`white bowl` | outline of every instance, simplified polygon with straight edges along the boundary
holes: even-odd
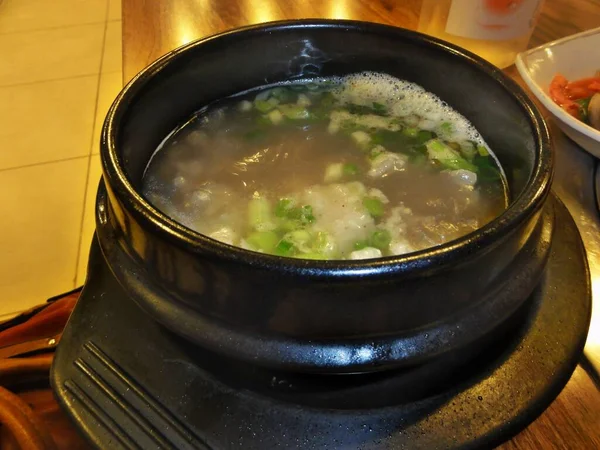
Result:
[[[559,107],[551,98],[548,93],[548,88],[553,77],[558,73],[564,75],[569,81],[581,78],[593,76],[600,68],[600,27],[548,43],[518,54],[516,60],[516,67],[531,91],[552,114],[555,118],[558,125],[563,131],[568,136],[579,145],[593,155],[600,158],[600,131],[595,129],[576,119]]]

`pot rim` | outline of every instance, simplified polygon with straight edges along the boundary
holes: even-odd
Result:
[[[124,207],[164,238],[189,252],[227,262],[247,265],[260,269],[315,278],[344,278],[379,274],[418,273],[439,269],[447,264],[499,241],[527,218],[539,211],[550,190],[553,173],[553,156],[548,128],[536,106],[519,85],[494,66],[476,55],[444,41],[407,29],[364,21],[325,19],[304,19],[270,22],[237,28],[196,40],[168,52],[141,71],[127,84],[115,99],[106,117],[102,130],[100,150],[103,173],[111,190],[115,191]],[[391,35],[432,48],[437,48],[451,53],[471,64],[501,85],[519,104],[532,126],[536,150],[532,173],[523,190],[499,216],[475,231],[452,241],[412,253],[367,260],[332,260],[320,261],[283,257],[250,251],[215,240],[188,228],[158,210],[135,189],[125,173],[117,149],[118,124],[132,101],[152,79],[168,66],[185,57],[188,52],[217,40],[247,38],[253,35],[286,30],[324,28],[346,30],[356,29],[370,33]]]

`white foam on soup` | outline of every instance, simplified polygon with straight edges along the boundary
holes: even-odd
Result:
[[[357,104],[371,107],[375,103],[381,104],[394,116],[406,118],[410,116],[417,128],[435,131],[441,138],[455,141],[472,141],[485,147],[505,176],[502,166],[481,135],[469,121],[439,97],[415,83],[399,79],[388,74],[366,71],[341,77],[324,78],[320,80],[333,84],[332,92],[342,104]],[[445,123],[452,123],[451,133],[441,125]]]
[[[408,81],[399,79],[387,74],[372,72],[361,72],[336,79],[337,87],[333,89],[333,93],[343,103],[360,104],[370,106],[375,102],[385,106],[392,116],[406,117],[412,115],[416,115],[423,118],[418,127],[439,131],[438,135],[443,135],[444,131],[438,128],[443,123],[451,123],[454,127],[453,140],[471,140],[484,145],[482,137],[466,118],[457,112],[440,98],[416,84]]]

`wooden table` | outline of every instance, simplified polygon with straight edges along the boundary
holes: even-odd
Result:
[[[365,20],[416,29],[422,0],[179,0],[160,1],[152,0],[123,0],[123,55],[124,81],[131,79],[137,72],[163,54],[192,40],[235,27],[275,20],[305,18],[332,18]],[[600,390],[588,371],[580,364],[563,391],[556,400],[535,422],[513,439],[500,447],[503,449],[600,449]],[[600,0],[548,0],[545,4],[537,27],[530,42],[531,47],[584,30],[600,26]],[[600,315],[596,313],[585,350],[590,359],[600,365]],[[577,149],[550,123],[557,148],[561,147],[569,158],[569,152],[590,166],[595,162]],[[600,257],[588,247],[592,269],[594,292],[595,303],[600,310]],[[505,71],[522,84],[521,79],[513,66]],[[558,194],[569,196],[569,191],[558,186]],[[582,205],[571,203],[571,212]],[[541,108],[547,118],[549,113]]]

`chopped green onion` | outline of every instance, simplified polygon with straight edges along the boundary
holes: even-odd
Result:
[[[440,125],[440,129],[443,133],[450,134],[454,133],[454,126],[452,123],[448,122],[444,122]]]
[[[299,222],[301,225],[305,225],[315,222],[315,217],[313,211],[312,206],[308,205],[304,205],[300,207],[295,207],[295,202],[291,199],[284,198],[279,200],[275,208],[275,216],[280,218],[287,219]]]
[[[426,145],[429,158],[440,163],[444,168],[453,170],[462,169],[471,171],[476,173],[478,170],[477,166],[476,166],[465,159],[457,152],[445,143],[438,139],[434,139],[429,141],[428,141]]]
[[[357,165],[351,163],[347,163],[343,165],[342,170],[343,174],[347,176],[352,176],[357,174],[358,173],[358,169]]]
[[[295,248],[293,243],[282,239],[277,245],[275,248],[275,254],[282,256],[291,256],[295,254]]]
[[[418,133],[417,138],[419,142],[419,143],[423,144],[430,140],[435,138],[437,136],[433,132],[425,130],[420,130]]]
[[[294,96],[291,91],[284,87],[279,86],[281,87],[276,87],[270,90],[269,92],[271,97],[275,98],[280,101],[279,102],[283,103],[291,101]]]
[[[313,236],[309,231],[302,229],[296,229],[288,233],[283,237],[283,241],[292,243],[297,251],[301,253],[308,253],[313,251],[311,243]]]
[[[387,110],[386,106],[382,104],[377,102],[373,102],[372,104],[374,112],[381,115],[387,115]]]
[[[279,102],[276,98],[271,98],[267,100],[263,100],[257,99],[254,101],[254,105],[257,110],[263,113],[264,113],[268,112],[272,110],[277,106]]]
[[[479,155],[484,156],[488,156],[489,154],[489,153],[486,147],[482,145],[478,145],[477,148],[477,152],[478,150]]]
[[[308,205],[305,205],[301,207],[301,212],[300,221],[305,224],[313,223],[315,220],[315,215],[314,217],[312,206]]]
[[[255,249],[268,253],[272,253],[279,241],[279,236],[275,232],[271,231],[267,231],[259,232],[258,231],[250,234],[245,240]]]
[[[363,204],[369,213],[372,217],[377,218],[383,216],[384,212],[384,207],[382,201],[374,197],[363,197]]]
[[[477,145],[475,142],[471,141],[465,141],[460,144],[460,151],[462,155],[470,161],[472,161],[474,157],[478,152],[477,149]]]
[[[324,255],[320,253],[314,252],[310,252],[312,253],[302,253],[296,256],[299,258],[314,260],[328,260],[327,256]]]
[[[366,240],[362,240],[360,241],[356,241],[353,245],[353,249],[356,250],[361,250],[369,246],[369,242]]]
[[[501,175],[500,171],[496,168],[489,165],[485,165],[480,167],[478,175],[478,180],[482,182],[486,182],[495,181],[501,179]]]
[[[299,225],[297,221],[285,218],[278,220],[278,224],[277,229],[283,234],[298,229]]]
[[[407,127],[409,128],[404,128],[402,131],[403,134],[409,137],[417,137],[420,130],[417,128]]]
[[[576,100],[575,99],[575,103],[577,103],[579,107],[579,112],[581,120],[582,121],[587,124],[589,124],[589,114],[588,110],[589,108],[589,104],[591,100],[591,96],[589,97]]]
[[[289,210],[293,208],[295,202],[291,199],[287,198],[281,198],[277,203],[275,209],[275,216],[278,217],[286,217]]]
[[[320,251],[326,250],[329,245],[330,247],[331,241],[331,239],[329,235],[325,232],[319,231],[316,235],[314,246],[314,248]]]
[[[284,117],[280,110],[276,109],[274,109],[267,114],[268,117],[273,124],[278,124],[282,122],[284,118]]]
[[[304,243],[308,242],[311,238],[311,235],[309,231],[305,230],[301,229],[303,230],[296,230],[291,232],[286,235],[287,239],[285,239],[296,244],[299,243]]]
[[[305,94],[300,93],[302,94],[298,94],[296,102],[297,105],[304,108],[309,107],[312,103],[309,97]]]
[[[369,242],[371,246],[377,248],[381,250],[385,250],[388,248],[391,241],[391,236],[388,230],[376,230],[372,235]]]
[[[375,145],[371,150],[368,155],[368,159],[372,160],[376,159],[379,155],[383,154],[386,150],[383,146],[379,145]]]
[[[328,91],[324,91],[320,98],[319,106],[323,108],[331,108],[336,103],[336,99],[334,95],[330,92]]]
[[[296,105],[284,104],[279,106],[280,112],[287,118],[293,120],[297,120],[306,119],[310,118],[310,114],[308,110],[302,106]]]
[[[491,156],[486,156],[476,155],[473,160],[473,162],[478,168],[478,182],[490,182],[495,181],[501,179],[501,173]]]
[[[274,228],[272,220],[270,203],[265,197],[253,197],[248,204],[248,217],[250,225],[255,229],[259,231],[268,231]]]

